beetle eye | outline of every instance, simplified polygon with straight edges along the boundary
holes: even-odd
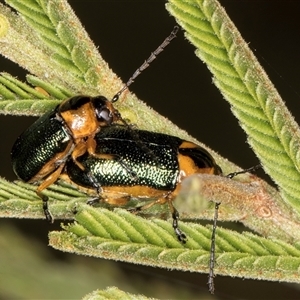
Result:
[[[92,100],[96,115],[98,121],[100,122],[104,122],[108,124],[111,124],[113,120],[113,115],[111,105],[109,101],[103,96],[96,96],[98,97],[94,97],[93,100]]]
[[[96,110],[97,120],[101,122],[106,122],[107,124],[111,124],[113,119],[113,115],[111,113],[109,109],[105,108],[104,108],[100,110]]]

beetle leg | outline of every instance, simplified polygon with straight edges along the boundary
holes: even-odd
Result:
[[[44,195],[40,193],[41,194],[38,194],[40,198],[41,198],[43,202],[42,201],[43,205],[42,206],[44,213],[45,216],[47,221],[51,223],[55,222],[54,221],[54,220],[49,210],[48,205],[48,200],[49,200],[48,196]]]
[[[91,182],[93,186],[96,190],[96,191],[99,196],[102,192],[102,188],[98,181],[97,180],[93,175],[91,172],[87,172],[86,175],[87,173],[87,177],[88,177],[90,182]]]
[[[127,210],[133,213],[137,213],[143,210],[146,210],[157,204],[163,204],[167,201],[166,198],[167,197],[161,198],[160,198],[144,205],[140,206],[130,209]]]
[[[183,243],[184,245],[186,242],[186,240],[187,238],[184,232],[179,228],[178,224],[179,214],[177,210],[175,210],[173,214],[172,212],[173,223],[172,224],[176,235],[179,241]]]
[[[87,177],[88,175],[89,180],[92,184],[96,190],[97,194],[98,194],[97,197],[94,197],[88,200],[87,203],[88,205],[92,205],[92,206],[102,201],[103,202],[105,202],[111,205],[116,205],[120,206],[124,205],[129,201],[130,197],[128,196],[123,196],[115,198],[111,198],[107,199],[103,197],[102,198],[101,192],[102,194],[103,190],[101,186],[97,180],[93,175],[91,172],[87,172]]]
[[[77,158],[83,155],[84,155],[87,151],[90,155],[99,157],[95,153],[96,146],[96,142],[94,138],[94,135],[91,135],[87,140],[81,139],[74,140],[76,145],[71,155],[72,159],[80,169],[84,171],[85,169],[81,162],[78,161]],[[102,157],[105,158],[107,157]]]
[[[122,159],[121,156],[114,154],[107,154],[103,153],[97,154],[95,153],[96,143],[94,136],[87,138],[87,141],[81,140],[82,141],[77,141],[76,144],[75,148],[71,155],[72,159],[81,170],[84,172],[85,168],[82,163],[76,159],[86,153],[86,151],[91,155],[98,158],[105,159],[114,159],[119,162],[124,169],[128,172],[133,179],[137,180],[137,177],[136,172],[132,171],[126,164]],[[92,184],[96,183],[96,180],[91,180]],[[88,176],[91,178],[93,177]]]
[[[127,210],[133,213],[137,213],[143,210],[144,210],[148,209],[157,204],[163,204],[167,201],[171,212],[173,221],[172,224],[175,233],[179,241],[183,243],[186,243],[186,239],[187,239],[186,235],[182,232],[178,225],[179,215],[179,213],[175,207],[174,207],[172,202],[173,198],[170,197],[170,193],[168,193],[168,195],[162,198],[160,198],[147,204],[131,209]]]
[[[63,163],[51,174],[40,184],[36,191],[37,195],[42,199],[43,203],[43,208],[46,219],[50,222],[53,223],[53,218],[48,208],[48,196],[42,194],[42,191],[52,184],[57,180],[60,175],[65,164],[66,163]]]
[[[100,202],[103,202],[113,206],[123,206],[127,204],[130,199],[130,197],[129,196],[125,196],[109,198],[105,198],[99,195],[100,196],[94,197],[92,198],[87,201],[87,204],[92,206]]]
[[[76,145],[71,155],[72,159],[80,169],[84,171],[85,169],[83,165],[76,159],[81,156],[86,152],[87,148],[87,146],[84,140],[80,140],[75,143]]]
[[[181,230],[178,225],[179,215],[179,213],[175,207],[174,207],[171,199],[170,198],[168,202],[170,210],[172,214],[173,221],[172,225],[176,235],[179,241],[185,244],[187,239],[186,235]]]
[[[91,198],[87,200],[86,204],[91,205],[89,206],[94,206],[94,205],[99,203],[102,199],[100,196],[96,196],[96,197]]]
[[[91,136],[90,135],[86,141],[86,148],[89,154],[94,156],[95,154],[95,152],[97,144],[95,138],[94,140],[94,135]]]

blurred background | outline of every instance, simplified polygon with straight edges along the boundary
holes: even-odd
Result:
[[[61,253],[47,246],[47,231],[59,228],[59,223],[50,226],[43,220],[2,220],[0,226],[0,299],[65,299],[80,298],[91,291],[113,285],[132,293],[140,293],[149,297],[185,299],[254,299],[287,299],[300,299],[300,292],[296,285],[290,284],[238,279],[219,276],[215,278],[216,296],[210,296],[207,289],[207,275],[163,270]],[[212,83],[211,75],[206,67],[194,54],[194,47],[185,40],[183,32],[179,32],[178,36],[159,57],[135,82],[130,88],[143,101],[193,136],[241,167],[246,168],[259,163],[246,142],[246,136],[231,113],[229,106]],[[136,69],[163,40],[170,32],[175,24],[174,20],[165,9],[165,1],[159,0],[109,0],[79,1],[71,0],[69,2],[104,58],[115,72],[125,81],[131,76]],[[300,118],[300,72],[298,67],[300,60],[299,50],[300,40],[299,21],[300,1],[279,0],[279,1],[227,0],[220,1],[265,69],[298,122]],[[16,117],[0,115],[1,161],[0,175],[10,180],[16,179],[10,165],[10,149],[16,139],[35,119],[26,117]],[[0,56],[1,71],[6,71],[24,81],[26,72]]]

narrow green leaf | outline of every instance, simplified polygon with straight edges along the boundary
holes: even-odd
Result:
[[[40,99],[32,100],[25,100],[21,99],[19,100],[14,100],[0,101],[0,111],[5,114],[23,115],[38,116],[45,113],[51,109],[52,109],[62,101],[56,100],[43,100],[37,101]]]
[[[37,187],[26,183],[20,182],[11,183],[0,177],[0,217],[17,218],[45,218],[42,208],[42,200],[36,195],[35,191]],[[75,207],[77,202],[87,202],[87,196],[77,191],[69,185],[63,186],[52,185],[50,189],[43,191],[49,198],[49,203],[50,211],[52,212],[56,219],[69,219],[73,217]]]
[[[55,28],[50,29],[42,26],[38,23],[35,23],[31,18],[28,24],[20,16],[15,14],[6,6],[0,3],[0,28],[2,28],[2,36],[0,33],[0,50],[1,54],[20,65],[31,73],[46,81],[60,85],[64,85],[66,88],[79,92],[89,91],[90,94],[95,92],[95,86],[88,86],[88,84],[78,80],[76,75],[66,69],[64,65],[56,65],[51,58],[51,56],[57,53],[61,53],[61,56],[67,56],[71,60],[71,56],[65,47],[64,44],[55,44],[55,53],[52,47],[45,43],[45,40],[52,35],[56,36],[56,34]],[[25,9],[26,12],[30,11],[33,1],[17,1],[11,0],[18,6],[20,3],[20,10]],[[37,33],[40,31],[36,28],[43,28],[48,31],[45,33],[44,40]],[[52,40],[48,39],[48,43],[54,43],[53,38]],[[78,74],[78,69],[73,63],[73,66]],[[32,29],[32,21],[36,25]],[[66,49],[65,51],[59,51],[59,49]],[[56,37],[55,40],[60,40]],[[96,56],[96,49],[94,52]],[[94,59],[97,60],[98,56]]]
[[[178,242],[172,227],[171,222],[159,220],[146,220],[121,209],[116,209],[112,212],[105,209],[96,209],[86,205],[80,205],[75,217],[76,223],[64,227],[68,232],[50,232],[50,246],[65,251],[92,256],[137,263],[147,265],[196,272],[207,272],[209,263],[210,247],[208,247],[206,239],[198,239],[197,235],[203,236],[207,234],[211,235],[211,230],[198,224],[185,223],[182,229],[191,228],[188,232],[188,240],[185,245]],[[251,278],[259,277],[266,280],[276,280],[292,282],[300,282],[299,277],[300,257],[300,250],[291,245],[275,239],[271,241],[249,233],[242,234],[218,227],[216,239],[216,273],[233,276]],[[156,238],[159,228],[169,236],[169,241]],[[229,244],[234,246],[231,251],[226,252]],[[140,230],[140,225],[147,226],[148,230]],[[196,239],[199,243],[195,244]]]
[[[54,98],[58,99],[63,100],[75,94],[63,87],[56,85],[55,87],[49,83],[42,80],[37,77],[31,75],[27,75],[26,78],[28,82],[36,87],[39,87],[43,89],[50,95]]]
[[[62,44],[60,39],[57,35],[55,28],[49,18],[45,13],[40,5],[35,1],[28,1],[24,2],[11,0],[6,2],[20,12],[25,19],[27,23],[37,31],[42,39],[47,42],[47,41],[51,41],[54,43],[47,43],[50,47],[53,52],[60,53],[60,55],[64,54],[67,59],[71,59],[69,53],[66,49]]]
[[[94,93],[101,78],[104,77],[100,74],[109,70],[106,64],[102,59],[82,27],[79,21],[66,1],[43,1],[21,2],[17,0],[6,0],[9,4],[21,13],[25,20],[35,31],[43,43],[52,60],[54,60],[64,73],[68,72],[70,74],[57,74],[55,79],[58,84],[58,77],[65,77],[63,79],[69,78],[66,86],[73,86],[78,91],[83,91],[89,89],[90,93]],[[33,73],[41,78],[46,79],[43,74]]]
[[[28,93],[22,89],[8,78],[3,77],[5,76],[0,76],[0,83],[1,83],[7,87],[9,89],[16,94],[20,95],[20,97],[27,99],[31,96]]]
[[[44,15],[43,11],[36,1],[32,1],[30,0],[25,2],[23,1],[15,1],[14,4],[16,10],[21,11],[23,16],[27,19],[32,20],[32,23],[36,23],[40,25],[40,30],[44,30],[41,28],[45,27],[51,29],[52,25],[49,19]],[[10,4],[10,5],[13,4],[8,1],[6,2]]]
[[[29,85],[18,80],[7,73],[1,73],[0,81],[3,83],[6,82],[6,86],[16,93],[19,97],[24,98],[28,97],[28,99],[35,97],[41,99],[47,98],[49,97],[44,94],[43,94],[30,86]]]
[[[2,84],[0,84],[0,90],[1,98],[9,99],[10,100],[15,100],[16,98],[16,97],[15,93],[11,92],[7,87]]]

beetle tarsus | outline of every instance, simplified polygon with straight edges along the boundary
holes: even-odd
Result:
[[[91,205],[89,206],[93,206],[99,203],[99,201],[100,203],[102,198],[99,196],[96,197],[94,197],[87,200],[86,204]]]
[[[142,211],[144,206],[137,206],[139,207],[129,208],[128,207],[127,211],[134,214],[138,213]]]
[[[39,194],[37,195],[42,199],[44,215],[45,215],[46,219],[49,223],[53,223],[54,221],[54,220],[49,210],[48,205],[48,198],[49,200],[48,196],[43,195]]]
[[[89,180],[93,186],[96,190],[96,191],[99,196],[102,192],[102,188],[101,186],[95,177],[91,172],[87,172],[86,174]]]
[[[184,244],[186,243],[187,239],[186,235],[182,232],[178,225],[179,215],[178,211],[174,208],[174,211],[172,213],[173,222],[172,225],[176,235],[179,241],[183,243]]]

